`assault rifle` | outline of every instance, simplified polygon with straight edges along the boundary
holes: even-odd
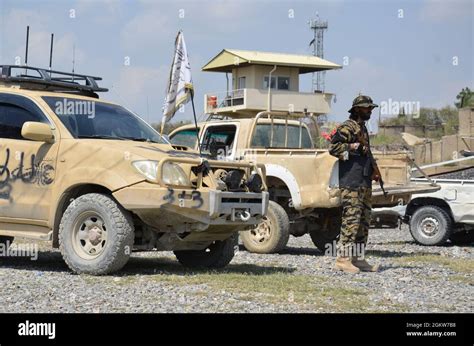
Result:
[[[362,151],[366,153],[369,159],[369,161],[373,169],[371,179],[374,180],[378,181],[382,190],[384,197],[386,197],[387,193],[384,188],[384,184],[380,170],[375,160],[371,151],[370,146],[368,142],[365,138],[362,133],[362,131],[360,131],[357,135],[357,139],[359,143],[363,146]]]

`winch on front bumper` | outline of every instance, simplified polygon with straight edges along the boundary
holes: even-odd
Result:
[[[226,162],[211,160],[207,161],[199,158],[191,157],[168,157],[161,161],[158,167],[158,178],[156,183],[147,182],[141,182],[116,191],[113,194],[123,207],[134,212],[144,223],[163,232],[202,231],[214,226],[228,226],[237,227],[257,224],[266,213],[268,208],[269,194],[265,191],[258,192],[240,191],[225,191],[219,183],[211,169],[242,170],[247,178],[258,173],[262,179],[262,190],[266,189],[265,182],[265,170],[263,165],[257,165],[247,162]],[[191,170],[195,172],[196,186],[167,186],[163,181],[161,174],[165,162],[173,162],[192,166]]]

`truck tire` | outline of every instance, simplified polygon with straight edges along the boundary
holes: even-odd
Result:
[[[238,234],[236,233],[226,240],[220,241],[215,241],[206,248],[202,250],[185,250],[173,251],[178,260],[183,266],[194,269],[213,269],[222,268],[229,264],[233,258],[235,253],[235,250],[238,244]]]
[[[90,193],[77,198],[68,206],[61,219],[59,235],[60,250],[64,260],[70,269],[76,273],[85,273],[93,275],[105,275],[119,270],[128,262],[134,241],[134,225],[130,214],[120,206],[109,196],[97,193]]]
[[[449,214],[443,209],[437,206],[424,206],[417,209],[412,216],[410,220],[410,232],[417,243],[424,245],[440,245],[445,243],[451,235],[453,222]]]
[[[324,253],[328,250],[327,245],[332,246],[333,242],[337,241],[340,233],[342,220],[340,214],[331,216],[327,222],[323,220],[322,224],[320,220],[308,220],[309,233],[313,243],[320,251]],[[331,248],[328,249],[331,250]]]
[[[5,246],[5,250],[7,250],[13,242],[14,238],[15,237],[4,236],[0,236],[0,244],[4,246]]]
[[[474,230],[466,231],[468,230],[464,230],[451,234],[449,240],[455,245],[466,245],[474,242]]]
[[[264,254],[273,253],[280,251],[285,247],[288,241],[290,232],[290,225],[288,216],[285,210],[280,205],[273,201],[270,201],[267,215],[263,219],[261,223],[254,228],[250,230],[240,232],[240,236],[243,244],[247,251],[254,253],[260,253]]]

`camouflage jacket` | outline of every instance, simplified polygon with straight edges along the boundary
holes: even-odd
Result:
[[[370,143],[367,129],[364,123],[360,124],[354,120],[349,119],[338,127],[336,132],[332,137],[329,152],[332,155],[339,158],[339,186],[353,188],[362,187],[371,187],[372,166],[368,155],[363,152],[361,144],[357,150],[349,150],[349,144],[359,142],[358,137],[360,133],[365,138],[366,142]]]

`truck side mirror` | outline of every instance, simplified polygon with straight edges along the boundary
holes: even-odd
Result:
[[[54,142],[54,136],[49,124],[37,122],[25,122],[22,127],[21,134],[23,138],[41,142],[52,143]]]

